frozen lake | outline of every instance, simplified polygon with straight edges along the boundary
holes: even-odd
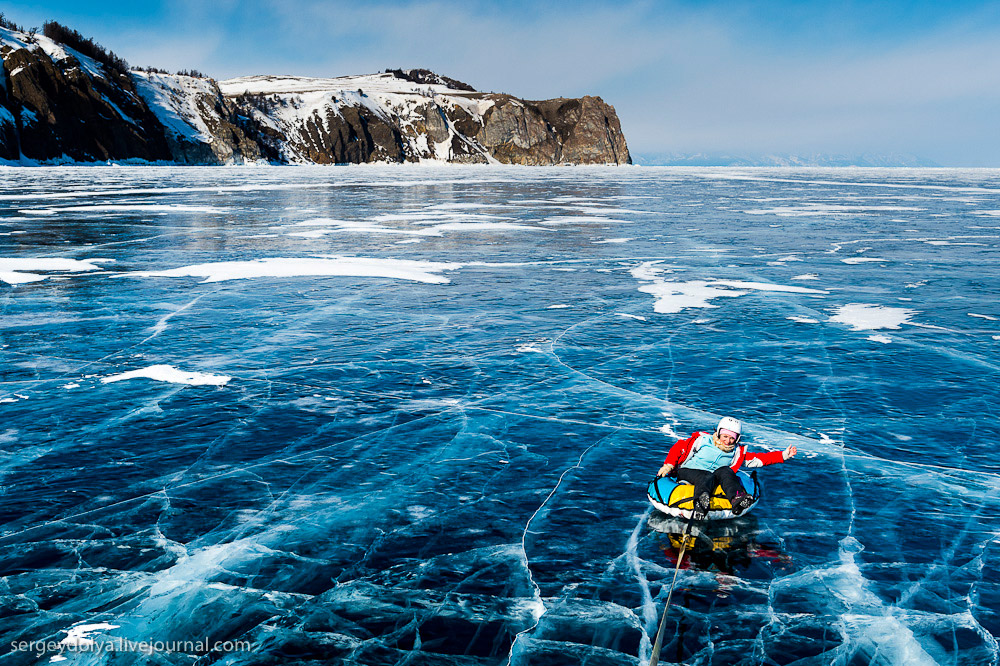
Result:
[[[0,660],[5,664],[310,664],[645,664],[677,557],[679,525],[650,509],[644,490],[673,442],[730,414],[744,420],[752,451],[798,446],[797,459],[759,471],[765,495],[752,515],[703,528],[679,575],[660,662],[694,664],[998,664],[1000,599],[1000,170],[359,167],[346,168],[0,168]],[[14,643],[68,639],[79,651],[15,649]],[[163,642],[151,652],[120,647],[126,641]],[[205,640],[209,648],[170,643]]]

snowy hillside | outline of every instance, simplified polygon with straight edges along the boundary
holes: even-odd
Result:
[[[134,71],[132,75],[138,90],[163,127],[175,161],[192,164],[214,163],[233,164],[264,161],[258,146],[248,137],[245,129],[231,122],[236,110],[230,108],[213,79],[174,74]]]
[[[250,76],[223,81],[218,85],[224,94],[250,112],[257,121],[287,137],[283,157],[290,162],[314,162],[315,151],[323,149],[323,136],[331,137],[342,124],[350,125],[352,116],[358,114],[367,119],[375,119],[398,130],[398,136],[392,137],[402,154],[402,161],[468,161],[497,162],[483,145],[461,131],[456,124],[472,121],[482,127],[484,114],[496,103],[483,94],[450,88],[445,85],[421,84],[385,74],[321,78],[285,76]],[[384,157],[397,157],[392,145],[383,146]]]
[[[138,89],[160,121],[168,131],[192,141],[209,142],[213,136],[205,121],[205,116],[213,110],[202,103],[204,99],[216,96],[220,92],[212,80],[183,76],[157,73],[133,72]]]

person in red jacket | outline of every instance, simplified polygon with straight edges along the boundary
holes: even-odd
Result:
[[[657,473],[658,478],[673,474],[679,480],[694,484],[694,520],[701,520],[707,515],[711,502],[711,494],[717,485],[721,485],[726,496],[731,502],[733,515],[741,515],[754,501],[745,491],[736,473],[744,464],[748,467],[757,467],[784,462],[797,454],[797,448],[793,445],[782,451],[759,453],[749,453],[746,446],[739,444],[742,434],[742,423],[737,419],[728,416],[721,419],[714,433],[695,432],[689,438],[678,441],[669,451],[664,464]]]

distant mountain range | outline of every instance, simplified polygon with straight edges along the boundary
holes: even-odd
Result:
[[[530,165],[632,163],[615,109],[596,96],[529,101],[504,94],[481,93],[465,83],[421,69],[391,70],[379,74],[325,78],[255,75],[220,82],[196,72],[173,74],[153,69],[133,71],[123,60],[70,29],[48,22],[42,34],[22,30],[0,16],[0,164],[131,163],[212,164],[270,163],[275,164],[319,164],[385,162],[506,163]]]
[[[674,153],[648,153],[633,155],[634,164],[649,166],[742,166],[853,167],[939,167],[937,163],[908,154],[878,154],[846,155],[824,154],[802,155],[773,154],[761,155],[735,155],[696,153],[692,154]]]

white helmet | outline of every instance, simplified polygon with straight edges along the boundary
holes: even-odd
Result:
[[[740,441],[742,434],[742,424],[740,420],[727,416],[721,419],[716,429],[716,433],[718,433],[722,430],[728,430],[736,434],[736,442]]]

